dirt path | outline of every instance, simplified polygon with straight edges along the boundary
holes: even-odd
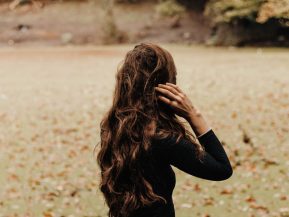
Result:
[[[129,49],[133,49],[132,44],[112,47],[30,48],[0,50],[0,183],[1,187],[0,200],[0,216],[79,216],[105,216],[106,209],[101,196],[97,190],[97,167],[92,155],[93,146],[99,141],[99,123],[104,113],[111,104],[111,98],[114,87],[116,67]],[[195,216],[241,216],[281,216],[282,208],[288,208],[288,172],[289,139],[288,135],[289,107],[289,76],[288,72],[289,64],[288,50],[258,49],[225,49],[163,45],[173,54],[178,71],[177,82],[193,101],[203,112],[222,141],[234,166],[234,174],[232,178],[223,182],[210,182],[189,176],[174,168],[177,175],[177,185],[174,192],[176,213],[178,217]]]
[[[105,21],[104,9],[100,1],[79,1],[75,2],[71,1],[67,2],[60,2],[48,3],[42,8],[36,8],[28,5],[19,7],[12,11],[9,8],[7,3],[0,2],[0,12],[1,16],[0,25],[0,47],[42,45],[51,45],[55,46],[71,44],[76,45],[99,45],[104,44],[107,39],[115,35],[105,35],[106,28],[110,28]],[[178,21],[174,18],[168,17],[161,17],[156,11],[156,4],[149,1],[143,1],[142,3],[134,4],[115,4],[114,9],[115,24],[120,31],[122,38],[120,41],[114,41],[117,43],[125,41],[128,43],[133,43],[139,41],[151,41],[167,43],[172,42],[203,43],[210,32],[210,28],[202,13],[192,10],[188,10],[182,14],[182,18]],[[103,40],[104,35],[106,39]]]

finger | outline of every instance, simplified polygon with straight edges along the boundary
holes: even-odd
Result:
[[[165,85],[161,84],[159,85],[169,90],[174,93],[177,97],[176,99],[180,102],[183,98],[185,95],[181,90],[180,88],[177,88],[181,91],[179,91],[175,88],[177,87],[176,85],[174,86],[169,85],[170,84],[175,85],[171,83],[167,83],[168,85]]]
[[[170,91],[176,95],[179,95],[179,92],[173,87],[168,85],[160,84],[159,83],[159,87],[165,88],[166,89]]]
[[[158,96],[159,99],[167,104],[171,106],[177,107],[178,103],[175,101],[173,101],[163,96]]]
[[[185,97],[186,95],[178,86],[172,83],[167,83],[169,82],[165,83],[169,86],[170,86],[176,89],[179,93],[178,94],[181,99]]]
[[[156,90],[163,94],[171,99],[175,99],[176,96],[169,90],[164,88],[159,87],[155,87]]]
[[[163,96],[158,96],[159,99],[169,105],[170,105],[171,101],[171,100]]]
[[[178,92],[183,93],[183,91],[175,84],[167,82],[166,84],[176,89]]]
[[[173,94],[170,90],[163,88],[159,87],[155,87],[156,91],[157,90],[168,97],[169,98],[173,100],[176,100],[181,102],[181,100],[182,100],[180,96]]]

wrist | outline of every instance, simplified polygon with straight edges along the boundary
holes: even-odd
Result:
[[[197,139],[198,139],[205,135],[211,130],[213,129],[210,127],[207,129],[208,130],[203,133],[198,135],[197,134]]]
[[[202,118],[202,114],[201,114],[200,110],[194,107],[189,111],[188,116],[188,121],[193,121],[193,123],[195,119],[197,119]]]
[[[210,129],[211,129],[210,125],[208,124],[202,115],[199,111],[195,111],[195,112],[190,114],[187,120],[188,121],[190,125],[197,137],[205,133]]]

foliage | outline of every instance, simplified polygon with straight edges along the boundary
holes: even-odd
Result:
[[[115,21],[114,12],[113,13],[114,5],[114,0],[103,0],[104,12],[103,22],[102,26],[103,36],[103,42],[104,44],[108,44],[121,43],[127,40],[128,38],[127,34],[119,29]]]
[[[289,20],[289,0],[210,0],[206,6],[205,11],[205,15],[211,17],[214,23],[221,23],[225,22],[228,23],[233,21],[236,19],[244,18],[255,22],[262,23],[266,22],[271,18]],[[286,23],[283,24],[288,26],[288,21],[286,25]]]
[[[141,0],[116,0],[116,3],[137,3],[141,2]]]
[[[115,0],[116,3],[129,3],[127,4],[133,3],[131,4],[136,3],[149,2],[149,1],[153,2],[157,2],[157,0]]]
[[[268,19],[273,18],[280,18],[289,19],[289,0],[270,0],[261,5],[258,15],[257,20],[257,22],[263,23],[267,21]],[[289,26],[289,25],[287,21],[287,26]]]
[[[185,7],[178,3],[174,0],[164,0],[166,1],[161,1],[156,7],[156,9],[157,13],[163,16],[171,16],[180,15],[185,12]]]

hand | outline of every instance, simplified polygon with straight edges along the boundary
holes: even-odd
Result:
[[[159,84],[158,87],[155,87],[156,90],[163,94],[164,95],[158,95],[158,98],[165,103],[172,107],[176,114],[184,118],[188,121],[196,135],[198,136],[206,132],[211,128],[204,118],[203,117],[198,109],[193,106],[190,100],[186,95],[177,85],[170,83],[166,83],[166,85],[162,84]]]
[[[164,95],[158,95],[158,98],[162,101],[170,106],[174,110],[176,114],[186,119],[188,119],[192,116],[196,115],[200,115],[200,113],[192,104],[190,100],[186,95],[177,85],[170,83],[166,83],[166,85],[164,84],[159,84],[158,87],[155,87],[156,90],[163,94]]]

